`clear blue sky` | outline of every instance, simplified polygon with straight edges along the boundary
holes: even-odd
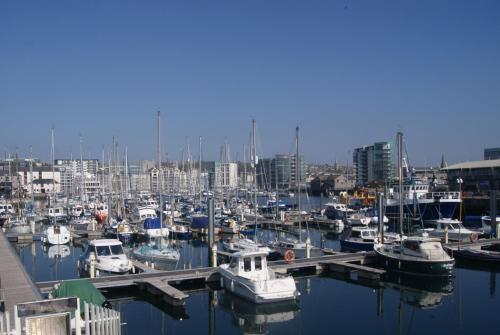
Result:
[[[196,157],[198,136],[204,137],[204,158],[216,159],[225,140],[230,144],[232,157],[241,159],[243,144],[248,142],[251,118],[257,119],[261,156],[292,152],[295,126],[300,125],[302,151],[310,162],[346,162],[354,147],[383,140],[393,141],[399,128],[405,132],[410,161],[419,164],[436,165],[443,151],[449,162],[482,158],[483,147],[500,146],[500,1],[374,1],[312,1],[270,0],[234,1],[32,1],[4,0],[0,2],[0,150],[13,152],[17,146],[22,156],[32,144],[36,156],[48,161],[50,149],[49,132],[53,124],[56,130],[56,157],[78,154],[79,132],[84,135],[85,156],[100,157],[102,144],[109,148],[113,134],[122,145],[128,144],[131,159],[153,159],[155,151],[155,116],[158,108],[163,114],[163,145],[170,158],[179,159],[182,147],[189,141]]]

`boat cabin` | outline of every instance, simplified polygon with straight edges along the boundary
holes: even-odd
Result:
[[[123,249],[122,244],[119,240],[113,239],[101,239],[99,240],[95,240],[90,242],[85,252],[85,256],[88,256],[91,252],[95,253],[96,258],[108,256],[114,256],[123,255],[124,253]]]
[[[442,260],[444,255],[446,254],[442,246],[440,238],[413,237],[410,237],[402,241],[402,252],[404,255],[420,257],[424,258],[428,260]]]
[[[0,205],[0,214],[14,214],[15,212],[12,205],[13,204],[3,203],[1,204]]]
[[[353,227],[350,233],[350,238],[353,239],[360,239],[364,241],[371,241],[371,242],[377,238],[377,232],[375,229],[358,227]]]
[[[248,251],[234,253],[231,257],[231,259],[228,270],[230,271],[235,275],[247,278],[262,280],[268,278],[268,273],[267,262],[266,258],[268,254],[267,252],[258,250],[250,252]]]

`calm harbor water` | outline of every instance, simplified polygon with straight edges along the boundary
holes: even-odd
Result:
[[[133,290],[107,291],[106,296],[111,300],[115,308],[122,312],[124,334],[208,333],[213,334],[304,334],[325,333],[422,334],[464,334],[479,333],[500,334],[500,324],[496,320],[500,306],[497,288],[497,280],[500,284],[500,270],[493,268],[481,268],[459,263],[450,280],[438,281],[422,278],[391,276],[388,280],[377,282],[368,282],[360,280],[353,275],[347,277],[333,274],[317,277],[302,273],[295,276],[301,296],[297,303],[264,306],[256,306],[220,290],[214,291],[191,292],[185,307],[171,308],[159,299]],[[78,278],[76,267],[78,257],[83,251],[83,245],[72,245],[65,247],[46,247],[37,242],[24,245],[14,245],[28,272],[35,281]],[[192,267],[207,265],[206,243],[201,241],[180,242],[181,259],[175,268]],[[331,247],[338,250],[338,241],[332,236],[324,241]],[[310,234],[315,243],[321,238],[321,232],[310,228]],[[265,236],[272,238],[270,232],[264,232]]]

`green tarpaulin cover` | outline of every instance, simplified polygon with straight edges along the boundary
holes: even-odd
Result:
[[[88,279],[82,279],[78,280],[65,281],[60,284],[58,288],[53,291],[52,294],[54,298],[71,297],[76,297],[80,298],[80,309],[81,313],[85,312],[83,303],[85,302],[100,306],[101,306],[106,299],[94,286]]]

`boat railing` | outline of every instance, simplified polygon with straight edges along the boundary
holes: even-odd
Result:
[[[461,199],[460,194],[460,192],[429,192],[431,193],[426,193],[425,196],[426,199],[434,199],[438,198],[443,199]]]

